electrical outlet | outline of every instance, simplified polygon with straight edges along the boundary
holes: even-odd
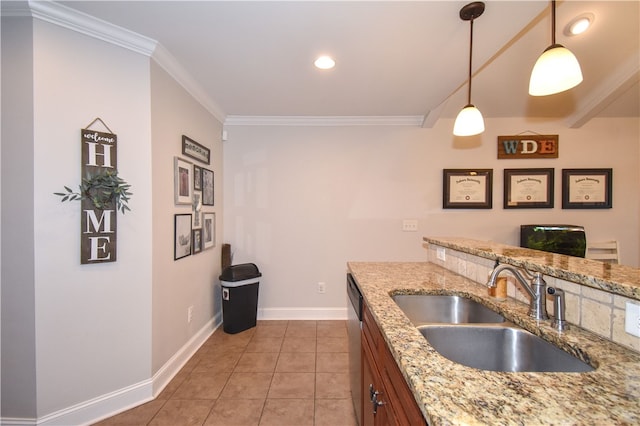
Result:
[[[635,303],[626,302],[625,323],[625,331],[630,334],[635,336],[640,337],[640,305],[634,304]]]
[[[416,232],[418,229],[418,221],[414,219],[404,219],[402,223],[402,231],[407,232]]]
[[[445,261],[446,259],[446,253],[445,248],[439,247],[437,247],[436,250],[436,255],[438,260]]]
[[[317,292],[321,294],[324,294],[326,291],[326,284],[323,282],[319,282],[317,288]]]
[[[189,306],[188,308],[187,317],[187,322],[190,323],[192,322],[193,314],[193,306]]]

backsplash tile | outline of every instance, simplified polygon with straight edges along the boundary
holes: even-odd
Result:
[[[613,314],[611,306],[583,297],[581,305],[581,320],[579,324],[580,326],[606,338],[611,339],[611,319]]]
[[[601,303],[608,304],[612,304],[612,294],[601,291],[588,287],[582,287],[582,294],[583,298],[590,299]]]

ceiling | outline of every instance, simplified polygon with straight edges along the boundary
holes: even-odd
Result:
[[[467,1],[257,1],[64,1],[58,3],[127,29],[156,41],[176,59],[227,122],[260,117],[417,117],[424,127],[430,127],[440,118],[453,118],[466,103],[470,24],[459,19],[459,10]],[[575,53],[583,69],[584,81],[580,86],[561,94],[536,98],[528,95],[528,79],[535,60],[551,42],[550,2],[537,1],[486,1],[485,13],[474,21],[473,82],[472,101],[486,117],[551,117],[565,120],[569,127],[579,127],[593,117],[638,117],[640,112],[640,1],[560,1],[557,7],[557,40]],[[571,19],[585,12],[594,13],[595,20],[590,30],[582,35],[570,37],[563,34],[564,27]],[[333,70],[316,70],[312,63],[319,54],[330,54],[338,63]]]

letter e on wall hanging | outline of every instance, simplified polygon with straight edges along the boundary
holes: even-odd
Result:
[[[115,199],[108,197],[108,189],[103,188],[96,177],[105,176],[117,172],[117,134],[102,132],[89,129],[94,122],[101,119],[96,119],[85,129],[81,129],[82,158],[81,171],[83,184],[91,182],[85,190],[89,198],[81,200],[81,264],[116,262],[117,224],[117,209]]]
[[[497,159],[516,159],[549,158],[558,158],[559,154],[559,139],[558,135],[539,135],[525,135],[503,136],[498,136],[497,149]]]

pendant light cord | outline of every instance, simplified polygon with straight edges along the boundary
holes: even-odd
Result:
[[[474,19],[470,19],[470,47],[469,60],[468,83],[468,100],[467,104],[470,105],[471,103],[471,97],[472,75],[472,64],[473,42],[473,27]]]
[[[551,2],[552,6],[552,45],[556,45],[556,0],[552,0]]]

